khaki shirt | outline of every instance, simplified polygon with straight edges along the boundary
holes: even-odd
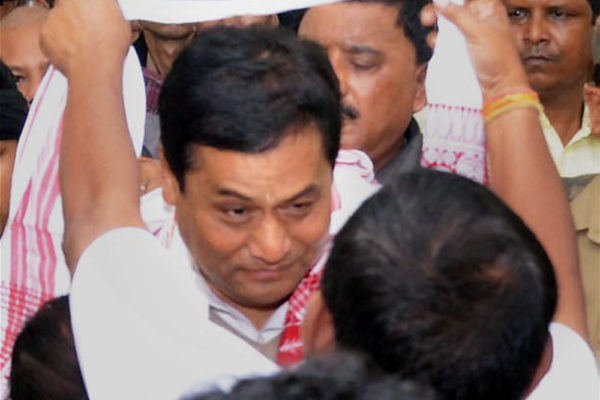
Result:
[[[600,364],[600,174],[592,177],[579,177],[566,183],[568,188],[571,209],[573,216],[577,237],[580,261],[580,270],[586,303],[586,310],[590,343],[593,349],[598,363]],[[581,184],[573,183],[576,179],[580,182],[590,181],[582,189]]]

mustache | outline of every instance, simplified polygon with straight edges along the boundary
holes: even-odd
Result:
[[[359,113],[357,109],[351,106],[346,105],[342,105],[342,117],[354,120],[355,119],[359,118]]]
[[[531,46],[524,49],[521,53],[521,59],[524,60],[531,58],[542,58],[550,60],[554,60],[558,59],[558,55],[556,52],[543,47],[535,46]]]

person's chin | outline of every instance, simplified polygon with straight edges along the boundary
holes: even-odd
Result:
[[[361,132],[360,127],[356,122],[352,121],[347,123],[345,122],[342,128],[341,135],[341,148],[346,149],[361,149],[362,143],[362,136]]]
[[[537,70],[539,71],[527,71],[527,75],[530,86],[538,93],[553,89],[558,85],[560,80],[556,78],[553,74]]]

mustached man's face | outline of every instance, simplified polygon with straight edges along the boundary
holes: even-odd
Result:
[[[332,168],[324,153],[321,136],[313,125],[309,125],[285,136],[275,148],[259,153],[220,150],[206,146],[197,146],[191,150],[192,166],[185,176],[185,189],[182,193],[172,175],[165,186],[165,198],[176,206],[177,221],[182,236],[193,256],[199,270],[216,294],[239,310],[259,327],[264,317],[252,317],[260,314],[267,315],[285,301],[298,285],[320,253],[328,232],[331,209]]]
[[[570,88],[574,85],[581,86],[589,77],[593,60],[592,49],[593,28],[592,21],[592,10],[587,0],[504,0],[510,18],[522,61],[526,70],[530,83],[534,89],[540,93],[566,88]]]
[[[424,87],[425,65],[417,65],[416,50],[412,41],[406,37],[402,27],[397,25],[398,9],[384,4],[344,2],[310,9],[303,18],[299,32],[302,37],[316,41],[327,49],[331,63],[340,82],[344,108],[344,122],[341,141],[342,148],[362,149],[372,158],[376,169],[380,169],[402,150],[404,143],[404,133],[408,126],[413,113],[425,105]]]

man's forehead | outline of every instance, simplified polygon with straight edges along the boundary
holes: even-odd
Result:
[[[343,2],[314,8],[307,12],[300,27],[300,34],[319,41],[326,46],[337,45],[357,50],[364,49],[378,49],[395,43],[399,40],[406,40],[403,28],[397,24],[399,10],[392,6],[380,3]]]
[[[191,164],[190,173],[206,171],[216,179],[251,183],[260,180],[267,180],[280,181],[294,176],[299,177],[303,175],[309,176],[314,174],[323,165],[330,165],[325,154],[321,136],[311,124],[299,133],[291,133],[286,135],[274,146],[263,151],[253,152],[220,149],[205,145],[191,145],[189,155]]]
[[[22,65],[33,62],[36,62],[41,59],[47,60],[41,49],[39,41],[40,27],[26,27],[0,28],[0,57],[4,58],[9,57],[15,57],[19,60],[10,61]],[[5,60],[6,64],[9,62]]]
[[[534,7],[542,7],[546,8],[561,7],[566,7],[587,8],[591,9],[590,3],[586,0],[502,0],[505,4],[513,6]]]

